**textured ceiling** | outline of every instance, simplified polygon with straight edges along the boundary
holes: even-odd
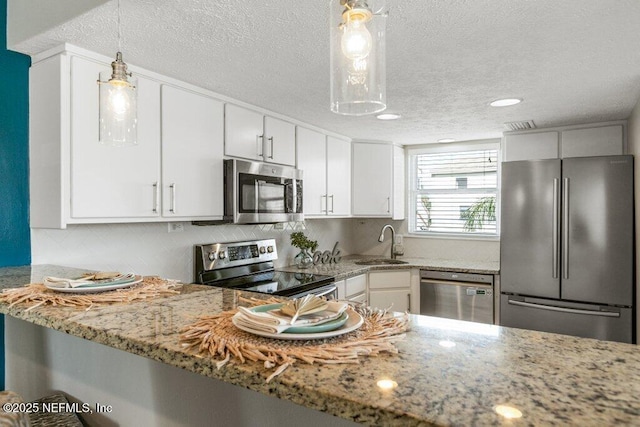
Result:
[[[467,140],[500,137],[507,121],[534,120],[538,128],[627,118],[640,95],[640,0],[387,0],[390,10],[387,29],[387,87],[388,111],[403,114],[399,121],[382,122],[372,117],[337,116],[329,111],[329,0],[121,0],[123,43],[125,61],[291,117],[357,139],[389,140],[403,144],[429,143],[445,137]],[[117,46],[115,0],[9,47],[30,55],[66,42],[113,57]],[[489,101],[503,97],[523,98],[521,105],[499,109],[488,107]],[[45,9],[32,8],[31,14],[45,13]]]

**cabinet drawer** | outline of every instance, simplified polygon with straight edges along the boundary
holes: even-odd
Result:
[[[398,271],[392,270],[394,271],[387,271],[373,272],[369,273],[369,288],[376,289],[410,287],[411,281],[411,274],[410,270],[402,270]]]
[[[367,277],[366,273],[361,275],[357,276],[346,279],[346,288],[345,290],[347,298],[353,295],[355,295],[366,291]]]

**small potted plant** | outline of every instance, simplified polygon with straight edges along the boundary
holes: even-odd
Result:
[[[318,245],[317,241],[311,240],[305,236],[304,232],[293,232],[291,235],[291,244],[295,247],[300,248],[300,253],[295,256],[294,261],[295,265],[300,268],[310,268],[313,264],[313,258],[312,253],[317,249]]]

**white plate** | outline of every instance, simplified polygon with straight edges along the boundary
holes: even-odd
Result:
[[[63,288],[47,285],[49,284],[44,284],[47,288],[57,292],[70,293],[94,293],[101,292],[118,289],[130,287],[136,284],[141,282],[144,278],[142,276],[136,275],[133,281],[124,283],[111,284],[107,283],[103,285],[97,285],[80,287],[72,288]]]
[[[348,315],[348,319],[342,327],[331,331],[314,333],[301,333],[297,334],[291,333],[282,333],[278,334],[261,331],[257,331],[246,327],[237,323],[235,317],[232,317],[232,321],[235,326],[243,331],[264,337],[285,340],[301,340],[322,339],[342,335],[358,329],[363,324],[364,320],[362,316],[351,308],[348,308],[346,312]]]

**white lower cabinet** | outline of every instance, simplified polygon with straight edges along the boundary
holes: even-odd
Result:
[[[368,300],[370,307],[381,309],[388,309],[399,312],[410,312],[412,305],[412,274],[411,270],[387,270],[385,271],[373,271],[369,272],[368,283]]]
[[[338,291],[338,299],[367,304],[367,275],[363,274],[357,276],[351,277],[343,280],[336,283]]]

